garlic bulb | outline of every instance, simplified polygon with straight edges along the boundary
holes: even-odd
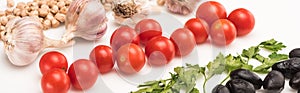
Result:
[[[126,25],[133,27],[136,23],[143,19],[145,19],[150,13],[151,11],[151,14],[156,13],[160,13],[160,11],[159,7],[151,6],[149,0],[114,0],[113,9],[112,7],[113,15],[115,20],[114,20],[117,24]]]
[[[198,0],[166,0],[165,3],[169,11],[170,11],[174,13],[185,15],[189,14],[195,9],[197,1],[198,2],[200,1]]]
[[[106,21],[107,23],[106,13],[104,8],[99,0],[74,0],[69,7],[66,18],[66,27],[67,31],[66,32],[63,36],[62,39],[64,42],[68,42],[72,40],[75,37],[79,37],[83,38],[87,40],[96,40],[100,38],[105,34],[107,27]]]
[[[57,40],[53,40],[45,37],[42,31],[43,27],[39,20],[35,18],[31,17],[25,17],[21,18],[16,18],[9,21],[6,26],[5,30],[1,32],[1,39],[4,43],[5,52],[7,55],[11,63],[17,66],[22,66],[27,65],[34,62],[38,56],[38,55],[42,49],[46,48],[50,48],[63,47],[68,46],[68,45],[61,41]]]

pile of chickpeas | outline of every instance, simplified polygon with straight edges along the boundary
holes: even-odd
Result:
[[[7,23],[10,20],[17,17],[24,17],[29,16],[38,18],[43,25],[43,29],[46,30],[50,28],[55,28],[59,26],[60,26],[60,24],[65,22],[65,19],[68,8],[70,4],[73,0],[34,0],[26,3],[24,2],[18,2],[14,8],[15,2],[12,0],[7,0],[7,6],[8,8],[4,11],[0,10],[0,31],[4,30]]]

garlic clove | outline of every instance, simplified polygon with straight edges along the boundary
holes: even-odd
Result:
[[[76,1],[72,2],[67,13],[66,22],[66,28],[67,30],[65,34],[63,36],[61,41],[68,42],[74,38],[75,37],[79,37],[83,38],[87,40],[97,40],[101,38],[105,33],[107,28],[106,21],[107,23],[106,13],[104,8],[99,0],[74,0]]]

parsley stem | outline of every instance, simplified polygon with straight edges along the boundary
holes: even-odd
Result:
[[[223,84],[230,76],[230,74],[227,74],[226,78],[222,80],[220,84]]]
[[[203,93],[206,93],[206,85],[207,81],[213,76],[208,77],[207,78],[205,74],[204,76],[205,80],[204,79],[203,89]]]
[[[207,78],[205,74],[203,74],[205,81],[204,79],[203,89],[203,93],[206,93],[206,89],[205,88],[207,80]]]

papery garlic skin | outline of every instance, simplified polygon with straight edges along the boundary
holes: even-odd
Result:
[[[196,3],[200,1],[201,0],[165,0],[165,3],[169,11],[170,11],[177,14],[187,15],[191,13],[192,13],[192,12],[195,8],[196,7]]]
[[[160,13],[160,9],[158,9],[158,7],[151,6],[149,0],[114,0],[112,8],[113,8],[113,14],[114,18],[114,22],[121,25],[126,25],[132,27],[134,27],[135,24],[141,20],[147,18],[147,17],[150,13],[150,12],[154,14],[155,13]],[[128,15],[132,15],[131,17],[127,17],[128,14],[125,13],[118,13],[121,11],[114,11],[115,10],[120,10],[123,8],[117,7],[121,5],[119,4],[131,6],[133,4],[135,4],[135,7],[131,8],[123,7],[124,9],[128,9],[135,12],[133,13],[135,14],[130,14]],[[125,14],[122,16],[127,16],[125,17],[119,16],[119,14]],[[119,8],[120,9],[115,9],[115,8]],[[134,9],[136,10],[131,10]]]
[[[107,22],[106,14],[105,10],[103,6],[99,0],[76,0],[72,2],[67,13],[66,22],[66,27],[67,31],[64,35],[62,39],[63,41],[67,42],[71,40],[75,37],[79,37],[83,38],[87,40],[97,40],[101,38],[106,32],[107,26],[106,22]]]
[[[6,28],[4,32],[2,32],[1,37],[4,43],[5,52],[7,55],[11,63],[17,66],[22,66],[27,65],[35,61],[40,51],[43,49],[44,37],[42,30],[43,26],[39,21],[40,20],[32,18],[27,17],[23,18],[17,18],[10,21],[9,22],[6,26]]]

